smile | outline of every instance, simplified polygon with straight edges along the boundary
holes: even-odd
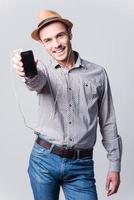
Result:
[[[65,48],[63,48],[61,49],[56,50],[52,53],[58,54],[60,54],[64,53]]]

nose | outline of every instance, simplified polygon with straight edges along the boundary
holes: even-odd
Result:
[[[61,45],[58,39],[54,39],[53,42],[53,47],[57,49],[57,47],[58,49]]]

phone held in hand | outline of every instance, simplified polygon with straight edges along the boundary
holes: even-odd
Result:
[[[37,69],[36,64],[34,58],[33,51],[31,50],[27,50],[29,51],[25,51],[21,52],[21,56],[24,69],[24,70],[26,77],[30,77],[29,76],[31,77],[37,75]]]

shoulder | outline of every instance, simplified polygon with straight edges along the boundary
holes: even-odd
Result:
[[[88,70],[93,71],[97,71],[101,73],[106,70],[105,69],[104,67],[100,65],[84,59],[81,59],[81,61],[82,65],[86,67],[87,69]]]
[[[88,74],[90,74],[90,75],[98,80],[103,81],[106,74],[106,69],[102,66],[98,64],[92,62],[84,59],[81,59],[81,63],[83,67],[84,66],[85,67]]]

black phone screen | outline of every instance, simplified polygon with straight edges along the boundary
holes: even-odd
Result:
[[[26,77],[30,76],[34,76],[37,75],[37,71],[36,64],[34,60],[34,56],[32,50],[27,51],[21,52],[22,61],[24,69],[24,70]]]

